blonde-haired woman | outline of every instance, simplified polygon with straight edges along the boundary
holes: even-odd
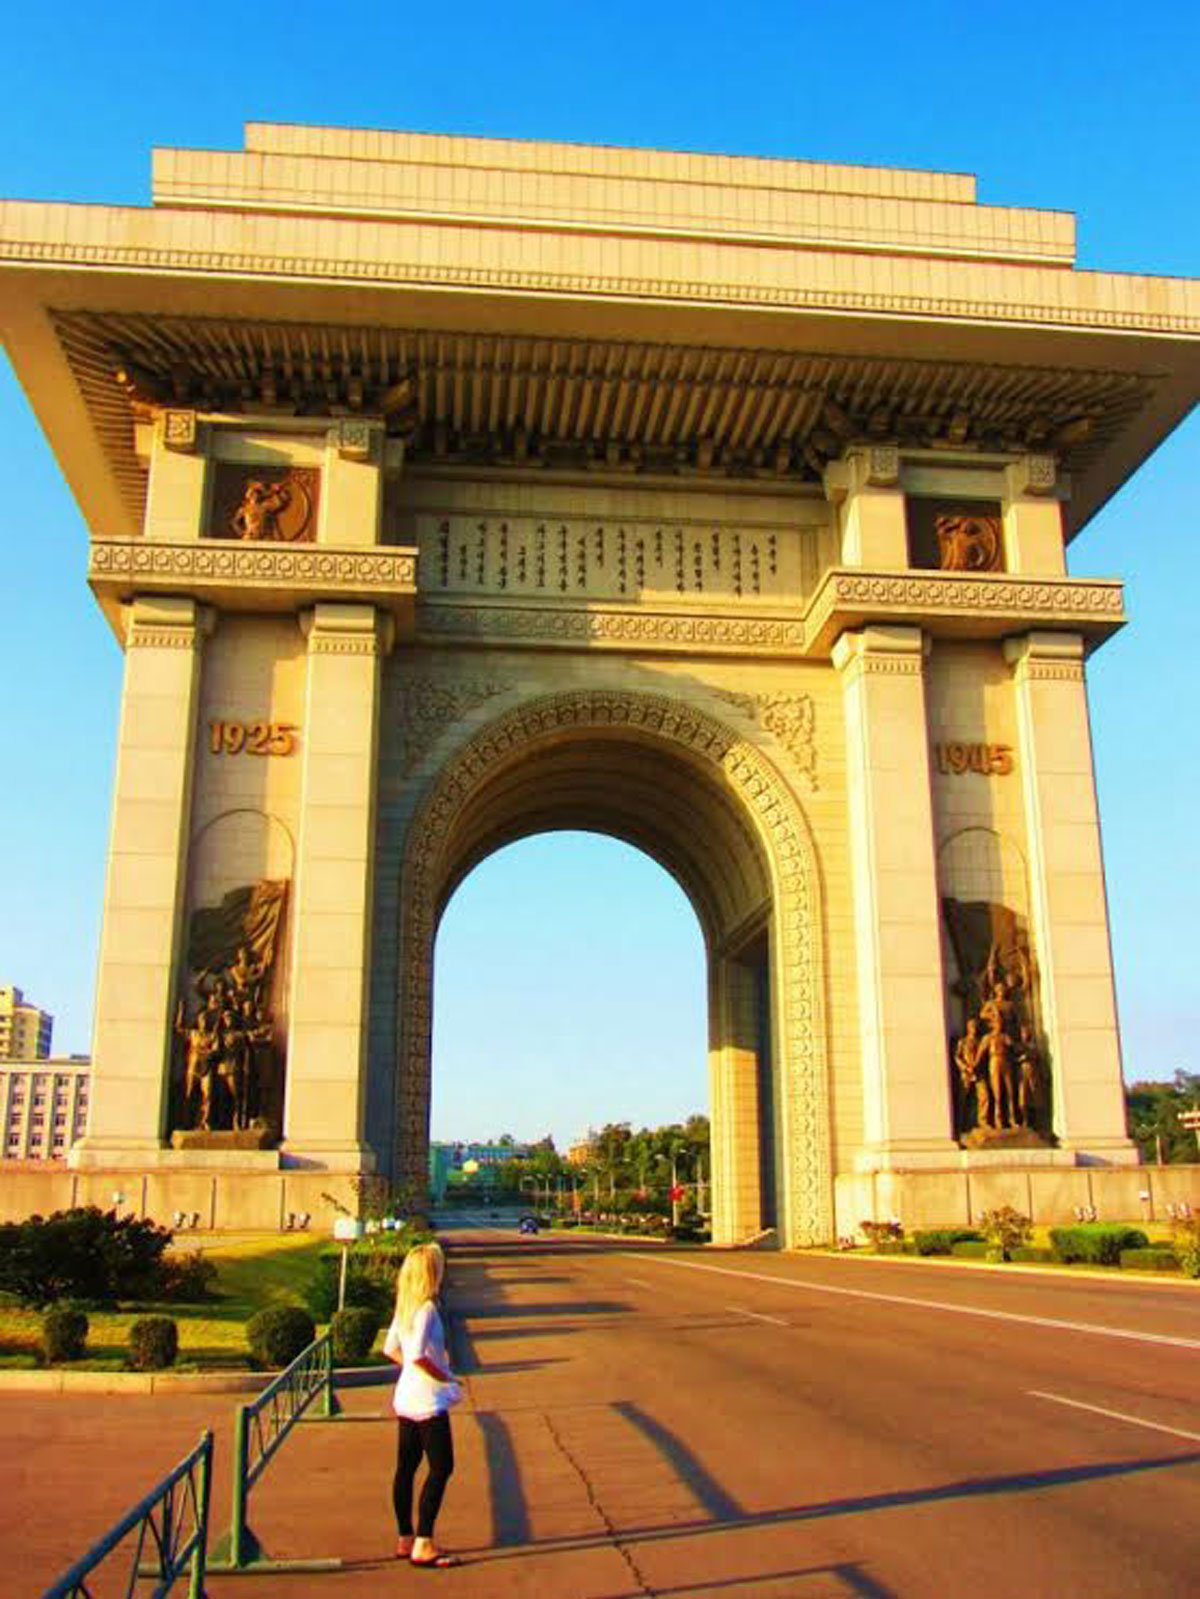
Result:
[[[384,1343],[384,1353],[402,1368],[394,1392],[393,1407],[399,1419],[396,1469],[393,1486],[393,1499],[398,1535],[396,1555],[419,1567],[441,1568],[457,1564],[455,1558],[442,1552],[433,1541],[434,1526],[454,1464],[449,1412],[462,1393],[450,1370],[442,1321],[435,1301],[446,1269],[443,1252],[436,1242],[415,1247],[406,1255],[398,1278],[395,1314]],[[423,1456],[429,1469],[420,1495],[415,1532],[412,1516],[415,1475]]]

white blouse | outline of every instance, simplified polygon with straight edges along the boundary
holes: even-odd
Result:
[[[398,1321],[394,1319],[385,1338],[384,1353],[392,1357],[399,1350],[403,1363],[393,1396],[393,1408],[397,1416],[416,1421],[425,1420],[446,1412],[461,1399],[461,1389],[456,1381],[440,1382],[416,1364],[419,1359],[426,1359],[443,1371],[450,1370],[441,1316],[432,1301],[426,1301],[414,1314],[407,1330],[402,1330]]]

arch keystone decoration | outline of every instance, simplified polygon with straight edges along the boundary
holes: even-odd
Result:
[[[731,799],[760,851],[771,887],[771,986],[775,1067],[780,1085],[777,1136],[780,1142],[778,1211],[782,1243],[790,1247],[827,1243],[834,1236],[830,1114],[823,996],[821,898],[816,854],[805,816],[780,772],[762,752],[714,717],[688,703],[648,693],[587,689],[538,696],[495,717],[447,757],[409,823],[401,868],[400,913],[399,1023],[396,1064],[396,1175],[423,1187],[428,1134],[433,949],[443,894],[456,869],[454,828],[472,801],[502,772],[547,744],[579,734],[612,733],[677,756]]]

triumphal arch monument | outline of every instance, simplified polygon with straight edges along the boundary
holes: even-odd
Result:
[[[644,849],[683,885],[707,941],[715,1239],[826,1243],[867,1217],[962,1221],[989,1202],[1067,1216],[1099,1172],[1138,1193],[1126,1128],[1086,692],[1087,658],[1125,622],[1121,583],[1070,577],[1066,546],[1195,401],[1200,286],[1076,269],[1072,216],[981,204],[967,176],[766,160],[254,124],[240,153],[157,150],[149,209],[11,202],[0,208],[3,332],[12,360],[89,525],[88,579],[126,660],[96,1007],[92,1120],[70,1160],[76,1196],[137,1183],[143,1208],[267,1226],[382,1177],[419,1188],[427,1163],[433,944],[442,908],[465,873],[500,845],[548,828],[598,829]]]

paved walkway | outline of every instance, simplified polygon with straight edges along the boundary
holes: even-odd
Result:
[[[247,1592],[269,1599],[344,1599],[434,1589],[457,1599],[641,1599],[916,1599],[977,1598],[1171,1599],[1190,1590],[1200,1549],[1193,1510],[1200,1472],[1193,1375],[1200,1346],[1200,1292],[1072,1283],[773,1256],[672,1255],[478,1233],[460,1235],[452,1257],[455,1359],[469,1394],[454,1423],[458,1460],[438,1534],[464,1561],[455,1571],[422,1574],[393,1559],[389,1498],[395,1436],[386,1384],[347,1392],[343,1420],[297,1427],[250,1496],[250,1522],[270,1555],[292,1559],[337,1557],[337,1572],[210,1578],[210,1597]],[[0,1595],[38,1594],[190,1447],[205,1424],[217,1429],[214,1532],[228,1523],[231,1396],[4,1395],[0,1480]]]

